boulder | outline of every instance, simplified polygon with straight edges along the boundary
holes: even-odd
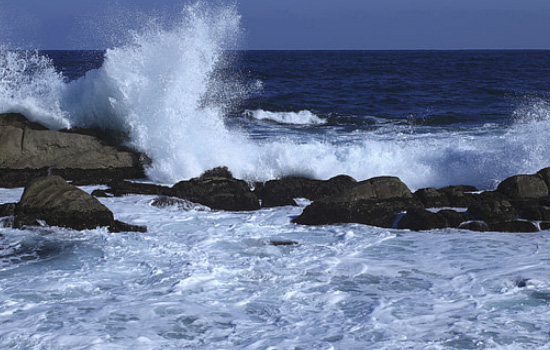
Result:
[[[505,200],[500,201],[486,201],[478,203],[471,205],[468,209],[468,213],[473,217],[478,220],[484,221],[488,223],[499,222],[512,221],[518,219],[518,213],[510,202]]]
[[[178,210],[185,211],[197,210],[198,211],[208,211],[209,209],[208,207],[195,203],[191,202],[187,200],[175,197],[166,196],[162,196],[154,199],[148,204],[160,209],[171,208],[177,208]]]
[[[497,191],[511,199],[518,200],[538,199],[548,197],[549,193],[548,187],[542,175],[537,174],[535,175],[518,175],[508,178],[499,184],[497,188]]]
[[[515,207],[518,213],[519,217],[529,220],[538,221],[550,221],[550,206],[542,205],[540,201],[534,200],[528,201],[512,201],[513,206]]]
[[[318,225],[340,223],[358,223],[384,227],[392,227],[396,216],[400,213],[415,208],[423,208],[422,204],[417,200],[413,198],[412,194],[405,184],[395,177],[379,177],[363,181],[336,195],[323,198],[314,202],[304,209],[301,215],[294,219],[294,223],[309,225]]]
[[[474,186],[459,185],[457,186],[448,186],[437,190],[434,188],[427,188],[421,189],[415,192],[413,195],[427,207],[435,208],[446,207],[467,207],[480,201],[478,193],[471,193],[478,191]]]
[[[398,223],[397,228],[404,229],[408,229],[416,231],[437,229],[449,227],[447,220],[442,216],[436,213],[431,212],[426,210],[422,208],[410,208],[406,213],[402,219]]]
[[[201,177],[179,182],[171,188],[170,194],[174,196],[207,206],[213,209],[217,209],[231,211],[247,211],[256,210],[260,208],[259,200],[251,190],[246,182],[242,180],[224,178],[220,177]]]
[[[40,226],[44,225],[65,227],[80,230],[106,226],[115,231],[120,231],[121,228],[142,231],[146,228],[121,223],[114,220],[113,213],[96,199],[87,193],[69,184],[59,176],[49,176],[31,181],[25,189],[20,201],[15,208],[14,228],[19,228],[26,226]]]
[[[306,198],[314,201],[326,197],[338,194],[349,189],[356,184],[355,180],[349,176],[341,175],[325,181],[320,180],[316,180],[298,177],[289,177],[277,180],[272,180],[268,181],[256,191],[262,202],[262,207],[269,207],[289,205],[296,205],[293,198]]]
[[[511,221],[496,223],[492,223],[489,230],[499,232],[522,233],[537,232],[540,230],[533,223],[526,221],[519,221],[515,220]]]
[[[450,202],[448,196],[444,193],[439,191],[432,187],[428,188],[418,189],[414,194],[414,197],[418,199],[424,206],[429,208],[446,207],[450,207]]]
[[[548,168],[541,169],[541,170],[537,172],[537,175],[541,176],[545,182],[548,188],[550,189],[550,167],[546,167]]]
[[[101,183],[112,179],[135,178],[144,178],[143,157],[138,153],[125,149],[109,146],[100,140],[92,136],[80,134],[48,130],[40,124],[28,121],[22,114],[0,114],[0,187],[19,187],[23,186],[32,179],[51,174],[61,175],[67,179],[77,181],[83,184]]]
[[[481,232],[485,232],[490,230],[490,228],[488,224],[483,221],[471,220],[473,221],[468,221],[460,224],[458,228],[472,231]]]
[[[540,225],[540,229],[543,230],[550,230],[550,221],[546,221],[548,222],[541,222]]]

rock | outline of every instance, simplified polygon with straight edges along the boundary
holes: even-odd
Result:
[[[104,190],[106,195],[110,193],[117,197],[129,194],[154,195],[171,195],[172,191],[169,187],[152,184],[136,182],[124,181],[114,181],[109,184],[109,190]],[[102,195],[102,192],[98,192],[96,193]]]
[[[454,211],[455,210],[450,210],[444,209],[446,210],[441,210],[436,213],[446,219],[448,226],[448,227],[457,228],[464,222],[470,221],[471,217],[467,213]]]
[[[144,226],[128,224],[117,220],[113,220],[115,221],[110,225],[109,226],[109,231],[114,233],[127,232],[139,232],[143,233],[147,232],[147,227]]]
[[[40,124],[30,122],[21,114],[0,114],[0,187],[19,187],[23,186],[32,179],[50,174],[63,176],[67,179],[89,184],[101,183],[112,179],[135,178],[144,178],[143,157],[138,153],[106,145],[100,140],[94,137],[86,135],[48,130]]]
[[[170,195],[185,199],[193,202],[202,204],[211,208],[232,211],[245,211],[256,210],[260,208],[259,202],[257,197],[250,189],[247,183],[242,180],[223,178],[217,177],[215,178],[195,178],[188,181],[182,181],[176,184],[171,188]]]
[[[550,230],[550,221],[548,222],[541,222],[540,225],[540,229],[543,230]]]
[[[424,204],[424,206],[429,208],[446,207],[450,207],[450,202],[448,197],[445,193],[437,191],[435,188],[431,187],[432,188],[425,188],[418,190],[414,193],[414,197]]]
[[[26,226],[40,226],[44,225],[65,227],[80,230],[106,226],[115,231],[125,230],[126,231],[135,229],[142,232],[145,228],[132,225],[128,225],[114,220],[113,213],[95,198],[87,193],[69,184],[59,176],[50,176],[33,180],[27,185],[20,201],[15,208],[14,228],[19,228]]]
[[[0,205],[0,217],[5,217],[12,216],[14,215],[16,203],[6,203]]]
[[[267,244],[267,245],[276,246],[291,246],[298,245],[298,242],[294,241],[284,240],[270,240]]]
[[[492,223],[489,228],[493,231],[500,232],[521,233],[538,232],[539,230],[533,223],[526,221],[507,221],[509,222]]]
[[[546,167],[548,168],[541,169],[541,170],[537,172],[537,175],[541,176],[542,178],[545,182],[548,188],[550,189],[550,167]]]
[[[490,230],[490,228],[488,224],[482,221],[478,221],[474,220],[472,221],[468,221],[460,224],[458,228],[472,231],[481,232],[485,232]]]
[[[516,209],[520,217],[524,219],[536,221],[550,221],[550,207],[541,205],[539,201],[532,200],[530,201],[513,201],[512,203]]]
[[[517,212],[513,206],[509,201],[504,200],[500,201],[486,201],[478,203],[471,205],[468,209],[468,213],[474,217],[475,219],[484,221],[488,223],[509,221],[516,220],[518,216]]]
[[[300,216],[292,221],[296,223],[308,225],[318,225],[340,223],[359,223],[382,227],[392,227],[396,216],[401,212],[415,208],[423,208],[422,204],[413,197],[409,189],[397,177],[376,177],[359,183],[337,195],[318,200],[306,207]]]
[[[518,175],[508,178],[499,184],[497,188],[498,192],[514,200],[521,200],[538,199],[548,197],[549,193],[548,187],[542,176],[537,174],[538,175]]]
[[[290,177],[277,180],[268,181],[256,191],[259,197],[262,201],[262,207],[269,207],[289,205],[296,205],[293,198],[306,198],[314,201],[326,197],[338,194],[349,189],[357,183],[353,178],[344,175],[340,175],[325,181],[296,177]]]
[[[306,225],[321,225],[341,223],[357,223],[375,226],[391,228],[395,220],[396,215],[404,211],[417,207],[423,207],[418,202],[412,199],[401,200],[397,199],[382,200],[384,201],[368,200],[359,200],[347,202],[335,202],[327,200],[320,200],[314,202],[304,209],[301,215],[293,220],[294,223]]]
[[[406,215],[398,222],[397,228],[414,230],[415,231],[436,229],[445,228],[449,226],[447,220],[442,216],[436,213],[433,213],[422,208],[412,208],[406,211]]]

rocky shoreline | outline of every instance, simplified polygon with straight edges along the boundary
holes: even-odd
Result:
[[[4,222],[16,228],[39,225],[68,227],[79,230],[105,226],[112,232],[131,231],[144,232],[147,228],[125,224],[115,220],[113,214],[94,197],[138,194],[159,196],[152,204],[161,207],[183,201],[201,204],[215,210],[238,211],[250,211],[279,206],[296,205],[295,198],[305,198],[313,202],[292,222],[303,225],[327,225],[347,223],[357,223],[388,228],[406,229],[415,231],[448,228],[455,228],[477,231],[520,232],[533,232],[550,229],[550,168],[545,168],[534,174],[513,176],[501,182],[495,191],[479,191],[475,187],[464,185],[421,189],[413,193],[399,178],[388,176],[378,177],[359,182],[349,176],[341,175],[328,180],[316,180],[298,177],[292,177],[251,184],[233,177],[227,168],[219,167],[206,172],[198,178],[179,182],[171,187],[128,181],[145,177],[144,169],[147,165],[147,157],[137,152],[114,145],[108,140],[97,138],[90,129],[73,132],[48,130],[39,124],[30,122],[21,114],[0,114],[0,187],[25,187],[25,191],[19,203],[0,203],[0,217],[5,217]],[[109,188],[95,191],[90,196],[73,185],[104,184]]]

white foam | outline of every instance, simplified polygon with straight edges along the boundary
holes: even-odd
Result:
[[[244,112],[246,117],[252,118],[258,120],[267,120],[275,122],[282,124],[301,125],[308,125],[325,124],[327,121],[319,117],[311,112],[307,110],[303,110],[296,112],[272,112],[259,109],[257,110],[248,110]]]

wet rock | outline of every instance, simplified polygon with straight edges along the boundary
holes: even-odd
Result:
[[[267,244],[273,246],[289,246],[298,245],[298,242],[294,241],[280,240],[272,240],[267,243]]]
[[[424,204],[424,206],[429,208],[446,207],[450,207],[450,202],[448,197],[446,193],[440,192],[432,187],[430,188],[425,188],[418,190],[414,193],[414,197]]]
[[[300,216],[294,219],[294,223],[309,225],[318,225],[340,223],[358,223],[384,227],[392,227],[396,216],[404,211],[416,208],[424,208],[418,200],[414,199],[409,189],[397,177],[378,177],[360,182],[351,188],[337,195],[318,200],[306,207]]]
[[[14,228],[19,228],[26,226],[41,226],[45,225],[65,227],[80,230],[106,226],[115,231],[124,230],[136,230],[142,232],[144,228],[125,224],[114,220],[113,213],[95,198],[87,193],[69,184],[59,176],[49,176],[42,178],[36,179],[27,185],[20,201],[15,208]]]
[[[518,213],[510,202],[505,200],[500,201],[486,201],[478,203],[471,205],[468,209],[468,213],[473,217],[478,220],[484,221],[488,223],[499,222],[512,221],[518,219]]]
[[[12,216],[14,215],[16,203],[6,203],[0,205],[0,217],[5,217]]]
[[[111,194],[117,197],[130,194],[153,195],[170,195],[172,192],[171,188],[164,186],[146,183],[135,182],[125,181],[114,181],[109,184],[109,190],[104,190],[106,194]],[[95,194],[102,194],[100,191]]]
[[[0,187],[21,187],[34,178],[50,175],[62,175],[67,179],[89,184],[101,183],[112,179],[133,178],[144,178],[142,158],[140,154],[124,149],[109,146],[97,138],[86,135],[48,130],[42,125],[28,121],[22,114],[0,114]]]
[[[471,193],[478,191],[474,186],[459,185],[457,186],[448,186],[437,190],[434,188],[427,188],[421,189],[415,192],[414,196],[426,206],[430,208],[447,207],[467,207],[480,201],[479,194],[475,193]]]
[[[548,197],[549,193],[547,184],[541,175],[535,174],[537,175],[518,175],[508,178],[499,184],[497,188],[497,191],[510,198],[516,200],[521,200],[538,199]]]
[[[470,221],[472,218],[466,213],[453,210],[444,209],[437,212],[437,214],[443,217],[447,221],[448,227],[456,228],[460,226],[463,222]]]
[[[522,233],[537,232],[540,230],[533,223],[526,221],[519,221],[515,220],[517,221],[512,221],[496,223],[492,223],[490,226],[491,231],[503,232],[518,233]]]
[[[513,201],[512,203],[516,209],[520,217],[524,219],[536,221],[550,221],[550,207],[543,205],[538,201],[534,200],[529,201]]]
[[[416,231],[438,229],[445,228],[449,226],[447,220],[442,216],[436,213],[433,213],[422,208],[412,208],[407,211],[405,215],[399,222],[397,227],[401,229],[408,229]]]
[[[485,232],[490,230],[490,228],[488,224],[482,221],[472,220],[473,221],[468,221],[460,224],[458,228],[472,231],[481,232]]]
[[[548,168],[541,169],[541,170],[537,172],[537,175],[541,176],[542,178],[545,182],[548,188],[550,189],[550,167],[546,167]]]
[[[541,222],[540,225],[540,229],[543,230],[550,230],[550,221],[546,221],[548,222]]]
[[[228,170],[229,169],[225,166],[221,167],[217,167],[206,171],[202,174],[201,174],[199,178],[202,179],[215,178],[234,179],[233,174]]]
[[[348,176],[340,175],[325,181],[320,180],[316,180],[298,177],[289,177],[277,180],[268,181],[255,192],[262,201],[262,207],[271,207],[289,205],[296,205],[294,198],[306,198],[314,201],[326,197],[336,195],[344,191],[349,189],[357,183],[354,179]]]
[[[109,231],[114,233],[127,232],[138,232],[143,233],[147,232],[147,228],[146,226],[134,225],[115,220],[110,226],[109,224]]]
[[[194,210],[203,211],[207,211],[211,209],[207,207],[196,203],[191,202],[187,200],[175,197],[163,196],[162,197],[158,197],[152,200],[149,204],[152,206],[162,209],[173,207],[177,208],[178,210],[187,211]]]
[[[195,178],[188,181],[182,181],[176,184],[171,188],[170,195],[174,196],[207,206],[213,209],[217,209],[231,211],[245,211],[256,210],[260,208],[259,202],[257,197],[250,189],[247,183],[241,180],[217,177],[213,178]]]

